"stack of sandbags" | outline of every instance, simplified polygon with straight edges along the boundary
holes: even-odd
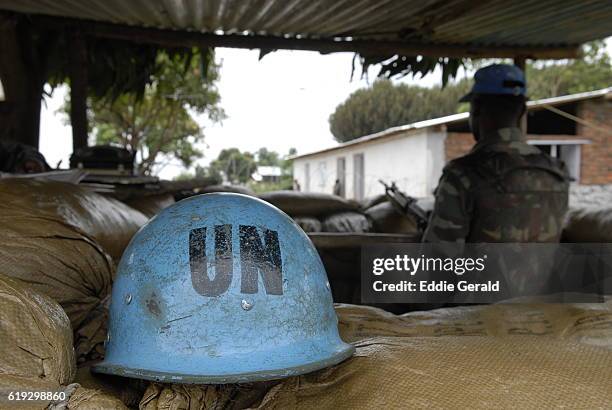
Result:
[[[357,347],[355,356],[338,365],[308,374],[272,382],[243,385],[206,386],[150,384],[139,406],[144,409],[188,408],[190,404],[197,408],[306,409],[310,408],[343,409],[449,407],[488,408],[496,406],[517,408],[566,407],[601,408],[612,400],[612,298],[605,303],[563,304],[504,304],[450,308],[396,315],[368,306],[336,305],[341,337]]]
[[[568,212],[562,234],[562,241],[572,243],[586,242],[601,243],[605,243],[612,242],[612,208],[582,208],[580,209],[573,209]]]
[[[298,225],[307,232],[342,232],[346,233],[355,232],[369,232],[371,228],[369,220],[361,211],[358,203],[344,199],[338,196],[321,193],[316,193],[293,191],[274,191],[260,194],[259,198],[268,202],[282,210],[294,219]]]
[[[106,330],[106,318],[103,302],[110,292],[114,271],[114,265],[112,259],[94,239],[77,227],[70,224],[66,220],[77,217],[71,212],[76,208],[64,205],[59,191],[50,196],[38,191],[23,194],[29,201],[17,198],[15,193],[6,193],[8,181],[1,181],[0,208],[0,265],[4,274],[30,284],[34,290],[52,298],[62,306],[69,318],[75,335],[75,345],[81,362],[100,358],[102,345]],[[36,181],[18,181],[9,185],[22,190],[24,186],[39,187]],[[90,223],[84,220],[83,225]]]
[[[166,193],[167,194],[148,195],[135,197],[127,199],[124,202],[132,208],[138,210],[148,218],[151,218],[167,207],[175,203],[173,195]]]
[[[75,184],[45,180],[39,180],[27,178],[0,179],[0,212],[5,213],[16,209],[45,218],[50,218],[76,227],[98,242],[110,255],[117,263],[134,233],[149,219],[140,212],[117,200],[96,193]]]
[[[268,392],[257,409],[299,409],[320,408],[324,409],[421,408],[607,408],[612,400],[612,354],[604,349],[572,342],[525,336],[511,336],[503,338],[477,336],[465,337],[450,337],[377,337],[355,342],[356,352],[354,357],[336,366],[317,372],[284,380]]]

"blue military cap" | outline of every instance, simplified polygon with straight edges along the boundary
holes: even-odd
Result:
[[[482,68],[477,71],[474,76],[475,81],[471,91],[459,100],[461,102],[471,101],[474,95],[482,94],[495,95],[526,96],[526,82],[524,74],[522,70],[516,66],[504,64],[494,64]]]

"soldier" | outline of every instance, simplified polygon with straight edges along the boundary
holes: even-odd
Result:
[[[562,224],[568,205],[568,175],[562,163],[526,143],[520,127],[521,120],[526,111],[526,86],[523,72],[516,66],[496,64],[478,70],[475,75],[475,83],[470,93],[459,101],[470,101],[470,127],[477,143],[468,154],[449,162],[445,167],[435,194],[436,199],[433,211],[423,238],[423,242],[557,242],[560,238]]]

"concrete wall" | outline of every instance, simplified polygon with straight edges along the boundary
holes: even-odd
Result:
[[[332,193],[337,174],[337,159],[343,156],[346,160],[346,198],[354,198],[354,155],[363,153],[365,174],[364,185],[364,197],[370,197],[384,192],[384,188],[377,180],[382,179],[389,183],[393,181],[407,194],[417,197],[429,196],[437,184],[445,160],[444,147],[445,132],[430,130],[415,131],[409,132],[328,152],[297,159],[293,161],[294,175],[304,192],[306,188],[305,164],[310,164],[310,192]]]

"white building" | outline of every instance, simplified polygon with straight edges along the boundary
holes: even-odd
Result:
[[[361,199],[385,192],[380,182],[381,179],[388,183],[395,182],[400,189],[412,196],[427,196],[435,187],[445,161],[443,145],[446,134],[438,128],[421,126],[417,123],[407,127],[399,127],[358,139],[324,150],[295,157],[293,161],[293,176],[299,182],[302,191],[333,193],[336,180],[340,180],[340,186],[344,188],[343,197]]]
[[[415,197],[432,196],[446,161],[468,152],[474,142],[468,127],[468,112],[448,116],[392,128],[326,149],[293,157],[293,174],[302,191],[333,193],[337,180],[340,193],[344,197],[358,200],[384,193],[384,187],[378,181],[382,179],[387,183],[394,182],[403,192]],[[528,102],[528,142],[565,161],[573,178],[584,183],[588,184],[609,179],[612,175],[603,175],[598,171],[591,171],[583,157],[590,160],[603,150],[598,136],[592,133],[597,130],[576,120],[575,115],[588,117],[592,109],[609,112],[612,93],[612,87],[601,90]]]

